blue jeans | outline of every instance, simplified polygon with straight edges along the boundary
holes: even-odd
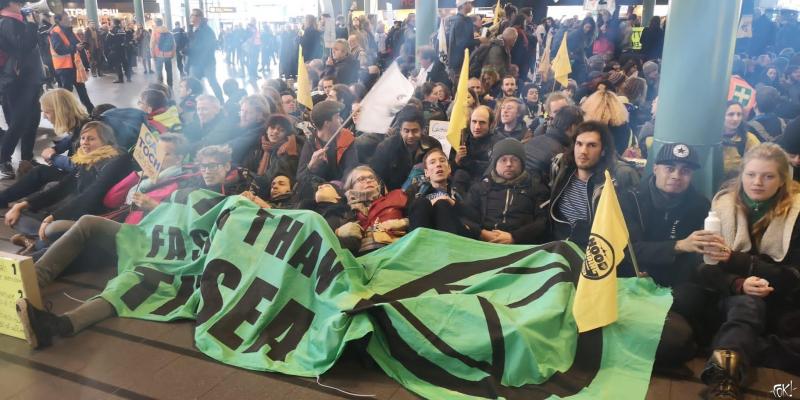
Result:
[[[172,88],[173,84],[172,58],[164,58],[158,57],[155,58],[156,64],[156,70],[158,81],[163,83],[163,71],[166,70],[167,84]]]

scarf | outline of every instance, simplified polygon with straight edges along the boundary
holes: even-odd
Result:
[[[523,171],[520,175],[515,178],[509,180],[502,177],[497,174],[495,169],[491,169],[491,180],[495,183],[508,186],[514,186],[530,178],[528,174],[527,171]]]
[[[763,201],[756,201],[751,199],[742,190],[742,195],[744,203],[748,209],[748,221],[751,226],[763,218],[771,209],[775,203],[775,195],[773,198]]]
[[[294,135],[290,135],[285,141],[277,143],[270,142],[265,136],[261,136],[262,156],[257,169],[257,175],[264,175],[269,165],[272,149],[279,145],[277,155],[282,155],[287,154],[291,156],[298,156],[298,149],[297,140]]]
[[[90,153],[86,153],[83,148],[79,148],[77,152],[70,159],[75,165],[84,166],[88,169],[95,164],[103,160],[113,158],[119,155],[118,151],[115,147],[108,145],[104,145],[95,150]]]
[[[671,210],[683,204],[685,198],[690,188],[686,191],[677,195],[672,195],[665,193],[656,187],[654,176],[649,180],[648,185],[651,199],[656,209],[664,211]]]
[[[369,212],[369,208],[373,201],[379,198],[380,194],[377,189],[372,191],[356,191],[354,188],[345,193],[348,203],[353,210],[360,212],[367,216]]]
[[[5,10],[2,11],[0,11],[0,16],[5,17],[12,18],[17,20],[20,22],[25,22],[21,13],[16,13]]]

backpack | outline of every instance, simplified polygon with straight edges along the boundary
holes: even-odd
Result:
[[[172,33],[168,31],[160,33],[159,39],[157,47],[162,53],[170,53],[175,51],[176,44]]]

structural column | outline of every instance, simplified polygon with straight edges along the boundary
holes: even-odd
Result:
[[[85,0],[85,5],[87,17],[89,22],[94,22],[98,28],[99,26],[98,7],[97,0]]]
[[[143,27],[145,22],[144,17],[143,0],[133,0],[134,10],[135,19],[137,23],[138,24]]]
[[[697,147],[703,169],[696,172],[694,178],[695,187],[710,198],[716,191],[722,178],[722,152],[721,145],[725,107],[728,90],[741,4],[742,0],[710,1],[684,0],[672,0],[666,33],[659,89],[658,110],[656,118],[654,147],[649,153],[651,164],[661,145],[665,143],[683,142]],[[701,69],[694,63],[686,60],[703,60]],[[698,14],[706,18],[702,24],[697,23]]]
[[[182,0],[184,5],[185,22],[184,27],[184,28],[188,34],[190,31],[191,19],[190,14],[191,16],[191,8],[189,0]]]
[[[654,9],[656,4],[656,0],[643,0],[642,24],[642,26],[648,26],[650,20],[654,15]]]
[[[172,16],[171,0],[163,0],[163,6],[164,10],[163,12],[165,25],[170,31],[173,27]]]
[[[438,0],[418,1],[415,2],[416,43],[416,48],[430,44],[430,38],[433,33],[435,28],[436,18],[438,14]],[[417,58],[417,66],[419,62]]]

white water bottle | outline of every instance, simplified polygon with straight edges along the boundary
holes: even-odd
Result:
[[[708,217],[704,221],[704,230],[719,234],[721,233],[721,221],[718,216],[716,211],[709,211]],[[703,259],[705,264],[710,265],[717,265],[719,261],[710,259],[708,256],[704,255]]]

